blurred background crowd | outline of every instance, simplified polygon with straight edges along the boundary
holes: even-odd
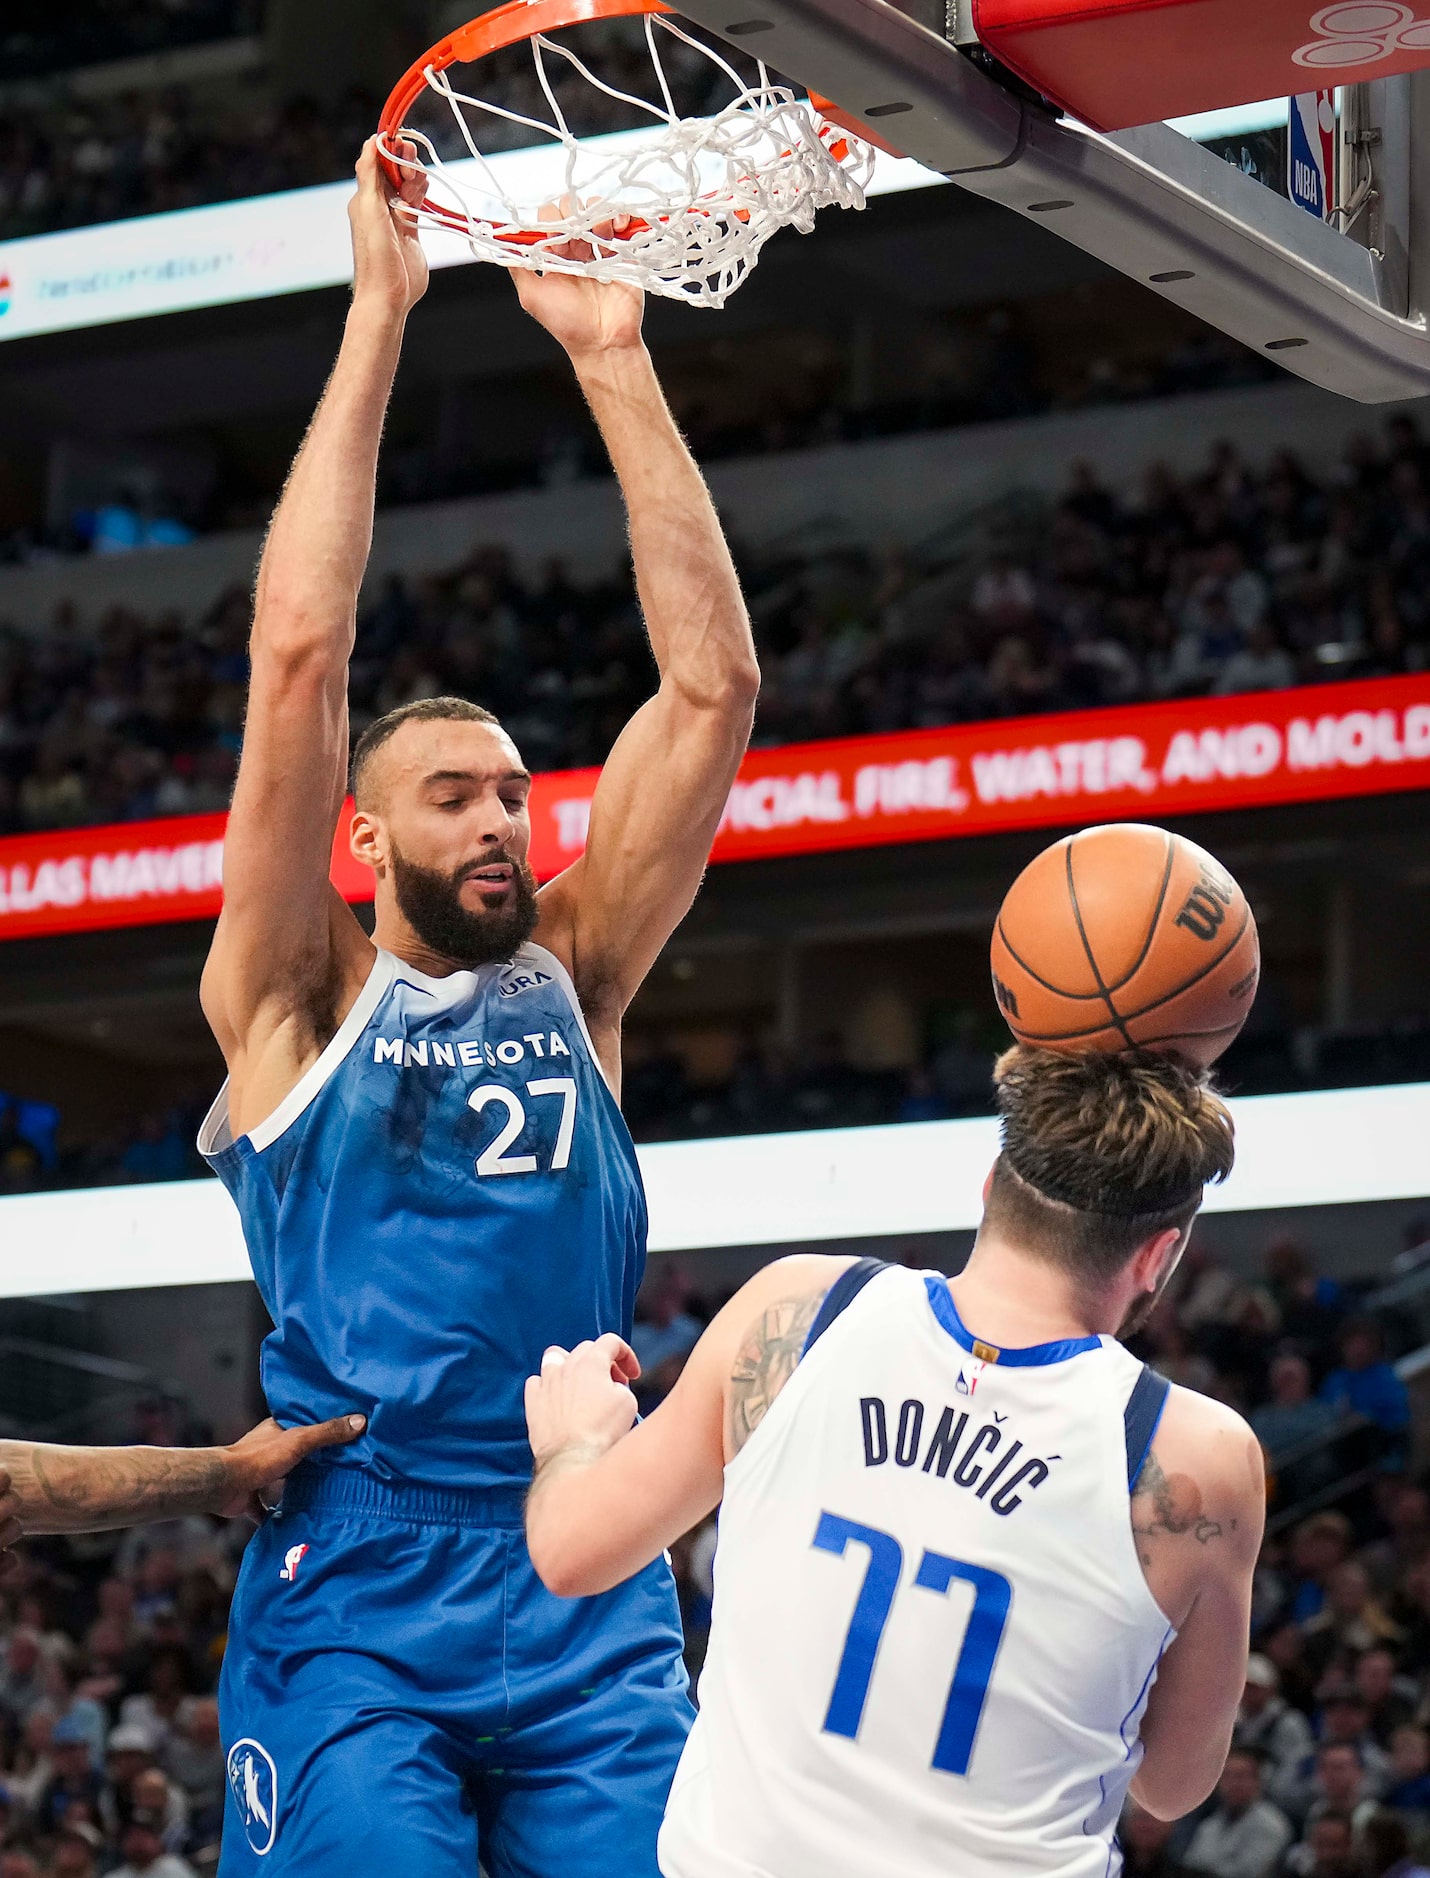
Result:
[[[1056,504],[1014,501],[983,521],[977,545],[937,538],[876,552],[746,549],[739,558],[765,671],[755,741],[770,744],[1145,700],[1275,689],[1333,679],[1422,671],[1430,656],[1430,449],[1413,418],[1399,417],[1378,447],[1365,440],[1321,478],[1284,453],[1255,473],[1229,443],[1194,477],[1156,469],[1137,494],[1119,495],[1084,466]],[[0,621],[0,834],[225,808],[242,738],[249,600],[236,589],[200,618],[146,617],[121,607],[91,619],[66,606],[52,621]],[[554,559],[540,579],[523,580],[502,548],[479,547],[448,573],[410,583],[393,576],[361,612],[350,689],[354,733],[381,712],[416,698],[454,692],[499,713],[534,771],[598,764],[654,679],[628,576],[581,584]]]

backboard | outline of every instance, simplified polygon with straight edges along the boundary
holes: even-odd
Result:
[[[1430,394],[1430,190],[1412,191],[1412,175],[1430,166],[1430,70],[1415,71],[1345,87],[1338,92],[1337,214],[1327,223],[1163,123],[1098,132],[1013,71],[981,43],[971,0],[851,0],[679,0],[682,14],[833,102],[838,116],[969,190],[1040,224],[1313,383],[1367,404]],[[1396,45],[1397,55],[1430,64],[1430,21],[1425,21],[1425,44]],[[1306,91],[1339,75],[1306,68]],[[1419,24],[1411,6],[1379,7],[1411,18],[1400,39]],[[1124,13],[1152,11],[1145,0],[1121,0]],[[1222,103],[1241,103],[1233,75]]]

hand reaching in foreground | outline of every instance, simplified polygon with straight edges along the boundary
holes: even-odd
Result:
[[[220,1494],[206,1510],[231,1518],[248,1513],[256,1519],[261,1518],[286,1478],[300,1462],[324,1447],[349,1444],[367,1428],[366,1418],[362,1414],[339,1417],[320,1424],[284,1430],[271,1417],[220,1453],[226,1458],[228,1477]]]
[[[569,1353],[553,1346],[544,1353],[541,1374],[527,1380],[525,1398],[529,1437],[538,1472],[559,1454],[572,1451],[591,1456],[605,1451],[629,1432],[637,1417],[637,1403],[629,1385],[640,1375],[640,1364],[627,1343],[612,1334],[583,1343]]]
[[[523,308],[547,330],[572,357],[639,346],[645,297],[637,286],[551,272],[536,273],[524,268],[514,270],[516,289]],[[617,244],[629,229],[630,217],[618,216],[593,228],[596,243]],[[596,247],[589,241],[571,240],[553,250],[563,258],[586,260],[593,258]],[[570,210],[565,205],[544,205],[540,220],[553,220]]]
[[[356,1414],[286,1431],[270,1419],[227,1448],[69,1447],[19,1441],[0,1441],[0,1572],[13,1563],[7,1549],[25,1535],[112,1530],[139,1523],[205,1513],[234,1517],[247,1512],[261,1518],[264,1502],[271,1501],[283,1479],[303,1460],[320,1448],[351,1443],[366,1429],[366,1417]]]

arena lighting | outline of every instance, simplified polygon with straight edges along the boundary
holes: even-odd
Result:
[[[853,1241],[891,1235],[969,1230],[977,1225],[983,1181],[996,1152],[996,1122],[976,1119],[659,1144],[638,1150],[650,1200],[652,1251],[682,1252],[729,1247]],[[0,1201],[0,1298],[247,1280],[250,1273],[235,1209],[216,1179],[16,1197]],[[1227,1186],[1208,1195],[1209,1213],[1430,1198],[1430,1083],[1238,1099],[1233,1105],[1240,1144],[1237,1170]]]
[[[0,242],[0,341],[340,285],[352,278],[346,204],[353,185],[343,182]],[[1280,100],[1178,120],[1173,127],[1200,142],[1241,135],[1287,122],[1286,101]],[[879,154],[871,196],[944,184],[946,178],[912,161]],[[493,170],[522,194],[524,170],[551,158],[551,149],[500,152],[491,159]],[[464,264],[472,259],[460,237],[429,238],[429,256],[437,267]],[[590,148],[617,147],[632,134],[623,132],[589,140]]]

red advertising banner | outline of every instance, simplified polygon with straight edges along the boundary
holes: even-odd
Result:
[[[742,766],[713,848],[715,863],[1115,820],[1159,820],[1204,812],[1430,788],[1430,674],[1220,699],[1200,699],[805,744],[752,752]],[[0,939],[215,917],[220,907],[224,815],[215,814],[0,839]],[[532,866],[543,881],[562,871],[583,849],[597,770],[541,774],[532,793]],[[334,844],[333,879],[350,902],[372,899],[372,876],[347,853],[345,817]]]

